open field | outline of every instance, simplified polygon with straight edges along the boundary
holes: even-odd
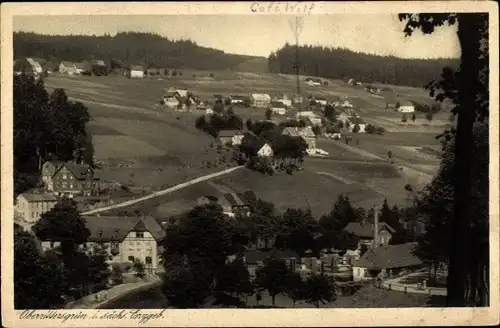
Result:
[[[295,92],[295,76],[256,73],[216,72],[212,80],[200,79],[206,72],[184,71],[183,77],[131,79],[119,76],[97,77],[73,77],[53,75],[46,79],[47,89],[64,88],[71,99],[81,101],[88,106],[92,119],[89,128],[92,134],[97,159],[104,162],[116,160],[130,161],[130,165],[103,165],[100,172],[104,180],[112,180],[133,186],[144,186],[146,190],[159,190],[231,165],[229,151],[218,152],[212,146],[214,139],[194,127],[195,117],[203,113],[195,111],[179,113],[158,104],[165,91],[170,86],[188,89],[205,100],[212,100],[213,94],[231,95],[264,92],[274,95]],[[329,80],[329,85],[320,87],[302,86],[303,92],[323,96],[332,100],[339,96],[347,96],[355,104],[363,119],[384,126],[389,131],[382,136],[355,134],[348,146],[341,141],[318,139],[318,147],[330,152],[330,159],[306,158],[304,170],[291,176],[285,175],[266,176],[246,170],[238,171],[212,182],[237,192],[252,190],[260,197],[275,204],[281,210],[291,207],[310,207],[316,216],[329,212],[338,194],[347,193],[355,205],[367,207],[380,202],[387,197],[390,203],[404,204],[406,198],[403,187],[407,183],[423,187],[438,165],[439,142],[434,138],[442,129],[437,116],[430,126],[425,126],[420,113],[415,124],[402,126],[399,113],[385,109],[385,99],[369,94],[360,87],[351,87],[341,81]],[[133,208],[167,217],[194,206],[193,200],[206,194],[217,194],[221,191],[212,184],[203,183],[144,203]],[[425,90],[390,86],[396,97],[418,97],[431,102]],[[234,107],[235,112],[244,119],[264,119],[265,109]],[[276,121],[295,116],[295,111],[289,111],[285,117],[274,115]],[[395,165],[389,164],[387,154],[391,149]]]

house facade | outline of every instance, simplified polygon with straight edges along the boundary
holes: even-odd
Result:
[[[44,71],[43,70],[42,66],[40,62],[32,58],[26,58],[26,59],[31,66],[35,74],[39,75],[40,74]]]
[[[230,97],[231,103],[232,104],[244,104],[246,97],[241,95],[233,95]]]
[[[259,150],[257,152],[257,156],[262,157],[270,157],[274,156],[274,152],[271,146],[267,143],[265,143],[265,144],[261,146]]]
[[[359,246],[364,245],[368,247],[372,247],[374,245],[388,245],[395,231],[394,229],[384,222],[378,223],[377,224],[364,222],[351,222],[343,229],[346,231],[355,235],[360,238]],[[379,228],[376,230],[376,226]],[[377,230],[377,234],[374,232]],[[374,242],[376,238],[377,242]]]
[[[413,253],[418,243],[404,243],[406,244],[392,245],[385,245],[370,249],[365,252],[358,261],[356,261],[352,268],[354,281],[371,280],[378,278],[383,279],[396,275],[404,271],[413,271],[423,267],[423,262]]]
[[[71,62],[67,61],[62,61],[59,66],[59,72],[62,74],[73,75],[77,74],[77,70],[75,64]]]
[[[108,255],[108,263],[120,263],[140,261],[144,263],[146,271],[155,272],[158,268],[159,260],[161,255],[160,246],[164,236],[164,229],[151,217],[84,217],[85,223],[91,233],[86,242],[80,244],[80,249],[88,253],[94,253],[103,249]],[[60,246],[60,241],[56,240],[45,240],[50,238],[41,238],[43,250],[49,250]]]
[[[225,144],[229,144],[234,146],[241,145],[244,135],[242,131],[240,130],[221,130],[218,135],[218,139],[220,143]]]
[[[276,98],[275,100],[284,104],[287,108],[292,106],[292,99],[289,98],[286,94],[282,94],[282,95]]]
[[[135,66],[131,66],[130,71],[130,78],[144,78],[144,69],[142,66],[134,65]]]
[[[92,66],[87,62],[82,62],[78,63],[75,63],[76,73],[76,74],[83,75],[87,75],[91,74],[92,70]]]
[[[315,149],[316,147],[316,136],[311,127],[305,127],[303,128],[298,128],[298,130],[299,136],[303,138],[307,144],[309,149]]]
[[[271,111],[275,114],[281,115],[285,115],[286,113],[286,104],[285,106],[282,102],[276,101],[272,101],[270,105],[270,107]]]
[[[271,96],[268,94],[252,94],[251,96],[251,100],[252,106],[260,108],[268,108],[271,102]]]
[[[414,113],[415,111],[415,107],[413,103],[408,101],[406,101],[397,108],[397,111],[403,113]]]
[[[16,199],[14,210],[16,217],[21,218],[25,222],[31,224],[35,223],[39,219],[43,213],[50,211],[58,202],[58,198],[51,193],[43,192],[44,193],[32,192],[26,192],[19,195]]]
[[[100,180],[96,175],[93,169],[87,164],[81,164],[72,162],[48,161],[42,165],[42,178],[46,190],[52,192],[57,195],[80,195],[89,196],[98,194],[100,187]]]
[[[355,127],[356,125],[359,126],[359,130],[356,132],[361,133],[367,132],[365,130],[367,124],[360,118],[358,117],[349,117],[348,121],[349,121],[350,124],[349,127],[350,132],[354,132]]]

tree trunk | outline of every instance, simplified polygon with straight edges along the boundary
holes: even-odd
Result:
[[[471,171],[472,151],[472,135],[474,119],[475,99],[478,88],[478,72],[479,42],[480,36],[478,22],[478,14],[458,14],[458,36],[462,50],[459,80],[458,85],[458,108],[457,126],[455,139],[454,182],[454,216],[449,254],[450,261],[447,285],[447,306],[465,306],[466,302],[465,288],[468,278],[471,237],[469,233],[469,226],[472,215],[471,210],[471,190],[472,180]]]
[[[272,304],[274,308],[275,306],[275,299],[276,295],[274,293],[272,296]]]

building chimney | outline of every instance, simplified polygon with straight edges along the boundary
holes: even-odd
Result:
[[[378,216],[379,214],[378,210],[378,206],[375,206],[374,209],[374,215],[373,234],[373,248],[376,248],[379,244],[379,240],[378,242],[379,236],[378,237],[379,230],[379,220]]]

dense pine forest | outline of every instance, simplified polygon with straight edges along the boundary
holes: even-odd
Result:
[[[354,52],[348,49],[301,46],[298,53],[300,74],[345,80],[352,78],[363,82],[413,86],[421,87],[433,80],[439,78],[442,68],[447,66],[455,68],[459,65],[459,59],[405,59],[389,56],[379,56]],[[291,74],[295,73],[296,49],[294,45],[287,44],[268,57],[268,72]]]
[[[14,34],[13,45],[15,58],[26,57],[37,57],[56,62],[61,61],[73,61],[77,62],[85,60],[98,59],[108,62],[112,59],[117,59],[127,65],[143,65],[147,68],[152,67],[185,68],[207,70],[238,69],[239,65],[247,66],[247,68],[258,71],[266,71],[266,58],[223,53],[223,51],[199,46],[190,40],[182,40],[176,41],[151,33],[141,33],[129,32],[119,33],[114,36],[109,35],[99,36],[69,35],[62,36],[44,35],[20,32]]]

